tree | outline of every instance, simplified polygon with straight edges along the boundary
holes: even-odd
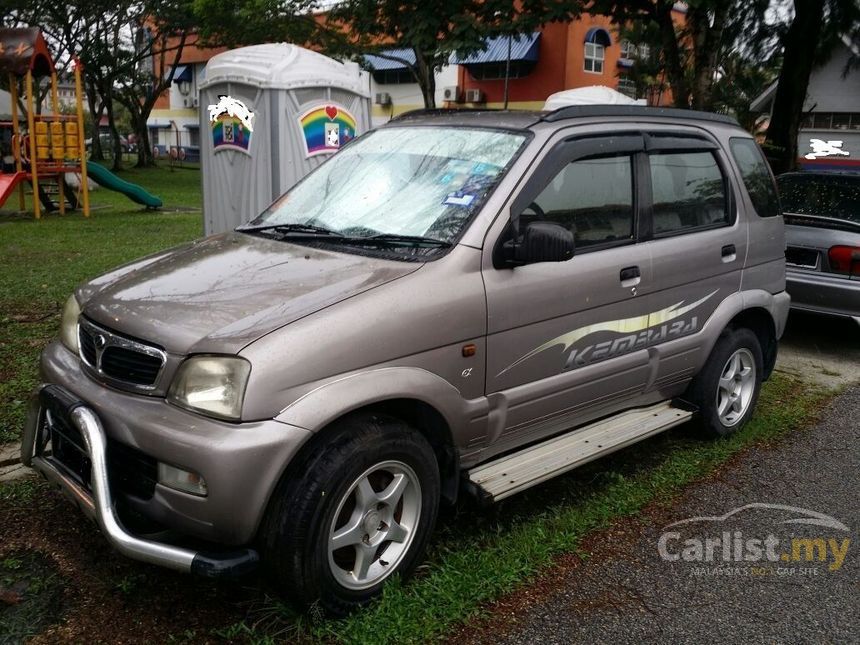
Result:
[[[454,53],[464,56],[483,50],[489,37],[522,34],[553,20],[578,16],[583,5],[579,2],[557,2],[538,0],[523,0],[519,3],[500,0],[344,0],[332,8],[325,21],[327,52],[337,56],[356,56],[369,53],[395,61],[407,68],[420,87],[425,107],[435,108],[435,73],[446,64]],[[392,48],[408,49],[412,56],[397,56],[385,51]]]
[[[633,26],[647,36],[651,50],[658,53],[657,70],[650,70],[653,77],[665,76],[671,89],[674,105],[678,107],[709,110],[713,109],[715,84],[720,75],[721,63],[729,53],[739,48],[742,40],[750,52],[758,50],[758,43],[764,36],[764,16],[768,6],[768,0],[699,0],[688,2],[685,15],[674,12],[675,0],[594,0],[588,11],[609,16],[622,31]]]
[[[807,89],[813,68],[827,60],[842,37],[853,38],[856,43],[860,32],[860,4],[855,0],[793,0],[793,14],[778,43],[782,51],[783,65],[778,79],[771,118],[767,133],[765,149],[774,172],[780,173],[795,168],[797,157],[797,141]]]

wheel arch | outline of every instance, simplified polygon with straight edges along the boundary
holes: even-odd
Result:
[[[754,306],[743,310],[738,313],[729,321],[727,328],[737,329],[742,328],[748,328],[755,334],[759,341],[761,349],[764,369],[762,377],[763,381],[768,379],[773,371],[777,355],[778,341],[776,327],[771,312],[763,307]]]

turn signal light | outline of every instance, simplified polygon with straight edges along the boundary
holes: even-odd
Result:
[[[830,248],[828,254],[830,267],[832,272],[847,275],[851,277],[860,277],[860,247],[842,246],[835,246]]]

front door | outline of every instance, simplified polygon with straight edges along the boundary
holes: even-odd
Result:
[[[649,358],[645,343],[637,334],[647,329],[651,307],[652,271],[649,249],[638,243],[639,205],[642,201],[638,168],[643,167],[644,155],[635,137],[606,137],[606,141],[565,142],[547,155],[532,177],[545,177],[537,187],[527,181],[524,191],[532,190],[533,198],[515,200],[520,229],[531,221],[551,221],[574,232],[575,250],[572,258],[564,262],[547,262],[509,268],[492,261],[493,252],[511,233],[506,230],[499,240],[489,240],[484,250],[484,276],[488,305],[487,394],[498,412],[495,430],[491,427],[489,442],[497,440],[493,454],[511,445],[537,439],[612,412],[643,391],[649,376]],[[555,164],[549,173],[546,164]]]

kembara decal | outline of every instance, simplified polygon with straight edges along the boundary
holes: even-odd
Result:
[[[616,338],[573,349],[567,357],[563,370],[568,370],[658,343],[670,338],[675,338],[690,334],[698,329],[698,316],[682,318],[715,295],[719,290],[715,290],[706,296],[686,306],[683,301],[649,314],[618,320],[601,322],[579,328],[548,341],[525,355],[500,372],[497,376],[500,376],[523,362],[548,349],[561,345],[563,354],[569,351],[578,342],[593,334],[600,332],[612,332],[618,334]]]

